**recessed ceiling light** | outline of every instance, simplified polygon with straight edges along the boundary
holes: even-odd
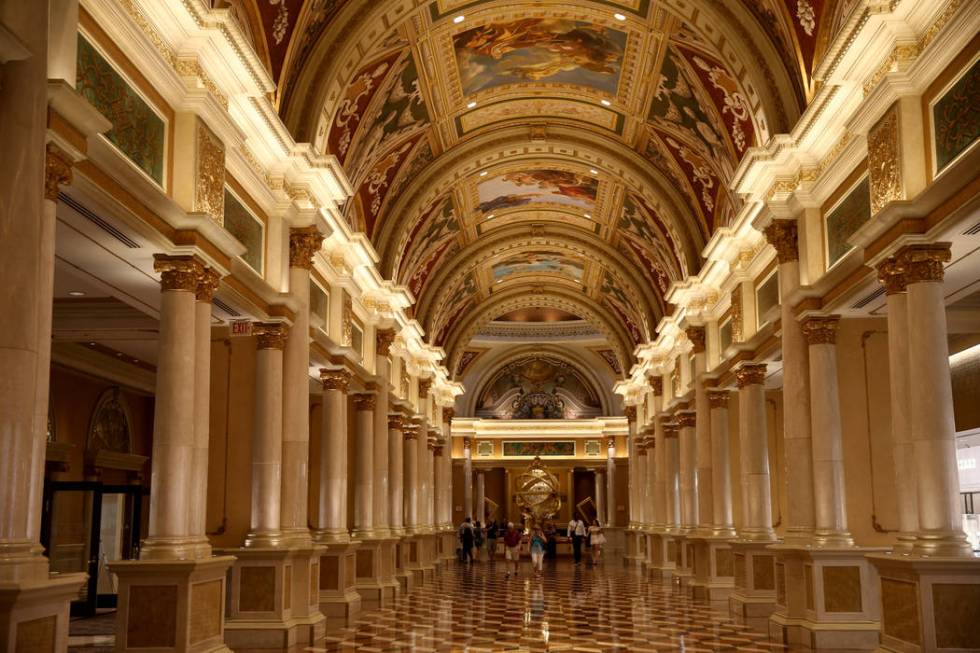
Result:
[[[68,292],[68,295],[72,297],[81,297],[86,295],[87,294],[83,291],[74,290]]]
[[[475,101],[471,101],[467,104],[467,108],[470,109],[474,108],[477,106],[477,102]]]
[[[488,173],[488,171],[484,170],[479,173],[479,177],[480,175],[482,177],[487,175]]]
[[[496,215],[494,214],[490,214],[486,216],[485,219],[490,219],[494,217]]]
[[[466,16],[462,15],[458,15],[453,18],[453,23],[458,24],[464,21]]]
[[[597,173],[599,172],[595,169],[590,169],[590,174],[595,175],[599,174]]]
[[[609,100],[605,99],[601,99],[600,102],[602,105],[607,106],[607,107],[611,105],[611,103]]]
[[[620,21],[624,21],[626,20],[626,16],[620,13],[614,13],[614,18]]]
[[[584,213],[584,217],[588,219],[591,219],[591,214],[586,213],[585,215]]]
[[[88,342],[89,346],[93,346],[93,347],[97,344],[94,342]]]

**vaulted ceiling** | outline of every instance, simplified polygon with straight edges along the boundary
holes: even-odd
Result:
[[[663,295],[671,282],[698,271],[701,250],[714,231],[732,221],[741,202],[727,187],[745,150],[791,128],[816,84],[814,77],[823,48],[856,0],[652,0],[533,2],[433,0],[224,0],[244,26],[277,82],[276,102],[293,135],[338,158],[357,192],[343,208],[350,225],[369,236],[381,257],[382,273],[409,287],[417,300],[415,311],[431,342],[446,347],[452,372],[472,337],[489,322],[514,311],[541,309],[585,319],[605,335],[623,370],[629,370],[633,346],[654,337],[658,320],[668,309]]]

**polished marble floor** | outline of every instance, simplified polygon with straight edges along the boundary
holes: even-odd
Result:
[[[740,651],[748,652],[781,651],[784,647],[770,644],[763,635],[731,622],[725,611],[682,597],[673,588],[644,579],[641,573],[613,561],[595,568],[562,561],[546,567],[540,579],[533,578],[526,562],[519,577],[505,577],[503,563],[479,563],[467,568],[452,564],[430,584],[396,600],[388,609],[363,612],[350,627],[330,633],[324,641],[298,648],[297,652],[421,653],[436,652],[473,653],[559,651],[590,653]]]

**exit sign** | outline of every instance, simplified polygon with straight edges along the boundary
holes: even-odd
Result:
[[[249,320],[236,320],[231,323],[231,335],[236,336],[248,336],[252,335],[252,322]]]

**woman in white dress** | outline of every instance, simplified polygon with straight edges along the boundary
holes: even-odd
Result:
[[[601,555],[602,546],[605,542],[605,538],[598,520],[594,518],[592,525],[588,527],[588,532],[591,545],[591,550],[592,564],[597,565]]]

